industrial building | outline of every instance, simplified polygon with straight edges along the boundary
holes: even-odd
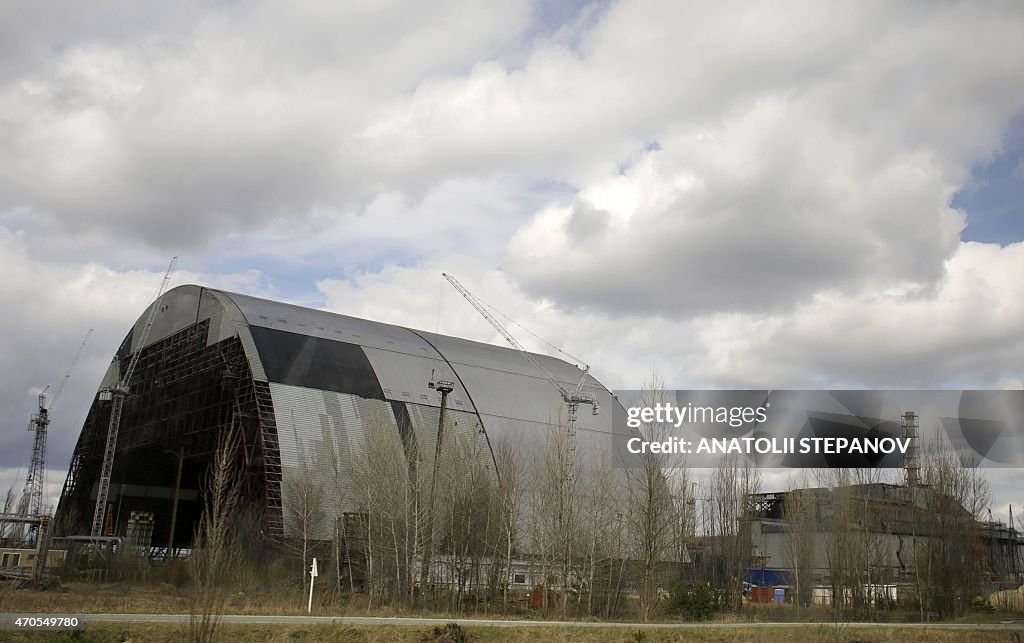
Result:
[[[807,586],[814,586],[813,597],[816,603],[830,603],[833,587],[849,586],[851,579],[870,597],[882,596],[892,601],[903,599],[898,589],[911,589],[917,579],[915,548],[927,545],[930,539],[948,540],[966,537],[973,539],[980,562],[979,590],[990,591],[1020,586],[1024,579],[1024,535],[1012,527],[994,521],[978,522],[960,505],[927,485],[868,483],[829,488],[803,488],[782,492],[753,494],[748,499],[752,566],[746,571],[746,582],[756,586],[794,586],[794,572],[802,555]],[[936,507],[942,506],[945,520],[935,520]],[[843,566],[854,569],[843,569],[844,577],[836,577]],[[941,529],[956,524],[957,530]]]
[[[152,514],[151,541],[154,547],[188,547],[201,511],[201,483],[222,432],[235,426],[241,434],[246,503],[259,508],[264,531],[272,537],[289,537],[288,486],[315,478],[326,492],[325,504],[340,513],[358,511],[357,502],[348,492],[371,426],[385,435],[396,457],[431,467],[442,399],[433,381],[451,381],[445,439],[459,440],[492,471],[495,441],[513,438],[518,446],[542,445],[550,427],[566,410],[562,395],[545,374],[571,390],[582,380],[579,367],[539,353],[531,356],[542,369],[516,350],[187,284],[165,292],[137,321],[118,350],[92,404],[77,443],[56,516],[57,535],[87,535],[94,510],[113,403],[110,393],[125,376],[126,366],[140,350],[123,403],[106,505],[102,510],[102,536],[125,537],[133,515]],[[617,427],[625,427],[624,411],[608,390],[588,375],[579,390],[602,406],[601,414],[581,413],[576,430],[580,456],[605,444]],[[315,538],[331,539],[330,522]]]

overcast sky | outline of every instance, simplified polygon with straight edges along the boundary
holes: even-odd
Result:
[[[172,284],[197,283],[495,343],[501,338],[440,278],[451,271],[472,291],[550,341],[584,358],[609,388],[636,389],[655,367],[671,388],[1021,388],[1024,378],[1024,9],[1020,2],[515,2],[139,2],[14,2],[0,7],[0,420],[0,483],[22,485],[32,443],[25,427],[41,386],[58,385],[88,328],[97,329],[52,416],[49,487],[58,490],[89,403],[118,343],[154,295],[171,255],[182,256]],[[996,476],[997,512],[1013,501],[1024,476],[1014,470]]]

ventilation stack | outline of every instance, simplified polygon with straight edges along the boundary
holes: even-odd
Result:
[[[906,411],[901,417],[901,425],[903,429],[903,438],[910,440],[904,458],[904,466],[906,474],[906,483],[908,487],[917,487],[920,483],[920,468],[918,438],[919,440],[919,416],[912,411]]]

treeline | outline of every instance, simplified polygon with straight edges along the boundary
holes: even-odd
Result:
[[[990,486],[981,470],[964,461],[941,437],[926,442],[922,453],[919,485],[876,491],[863,485],[882,482],[904,482],[895,478],[903,472],[881,470],[856,470],[836,469],[814,472],[815,484],[808,485],[806,476],[786,494],[783,513],[786,532],[782,556],[791,573],[792,601],[798,609],[815,604],[814,592],[824,593],[831,608],[845,616],[859,616],[902,605],[918,611],[921,620],[956,618],[985,604],[986,588],[995,587],[995,569],[980,528],[991,502]]]
[[[273,573],[274,583],[304,596],[313,556],[319,560],[319,586],[338,601],[365,601],[368,605],[435,610],[503,612],[535,607],[559,616],[652,617],[667,593],[684,577],[725,589],[725,608],[739,608],[743,573],[750,560],[750,527],[744,516],[745,496],[758,490],[759,475],[750,465],[732,458],[698,485],[682,462],[660,454],[645,454],[630,468],[613,468],[609,453],[589,447],[573,449],[564,423],[553,420],[541,440],[488,443],[480,433],[445,425],[439,449],[430,443],[409,458],[389,417],[363,417],[365,432],[351,454],[354,470],[341,470],[337,453],[299,454],[309,468],[304,475],[288,477],[282,492],[287,539],[273,542],[254,536],[253,520],[230,487],[215,481],[241,481],[231,469],[232,455],[219,452],[206,485],[207,510],[194,549],[196,581],[202,589],[254,581],[264,573]],[[696,562],[695,540],[698,533],[715,541],[712,553]],[[645,425],[639,429],[646,438],[657,439],[666,434],[668,425]],[[238,515],[241,526],[232,527],[226,515]],[[235,449],[229,438],[220,450]]]
[[[631,468],[612,468],[609,453],[583,448],[576,459],[563,423],[552,422],[541,441],[487,443],[480,434],[445,425],[440,446],[409,454],[389,418],[364,418],[363,442],[353,447],[354,471],[341,471],[337,454],[302,458],[310,468],[304,475],[290,477],[282,490],[287,540],[271,542],[256,535],[255,521],[226,490],[217,491],[212,480],[238,480],[230,471],[231,456],[216,459],[207,488],[209,506],[196,542],[194,580],[199,588],[264,583],[271,572],[274,584],[300,597],[307,591],[312,557],[318,558],[321,577],[316,581],[329,602],[462,613],[519,611],[529,605],[555,615],[649,619],[667,605],[691,614],[698,605],[733,611],[743,609],[744,572],[760,563],[750,496],[760,492],[761,473],[745,459],[731,456],[698,478],[671,454],[642,454]],[[886,608],[894,561],[913,576],[899,581],[913,588],[913,604],[923,618],[959,616],[972,607],[986,573],[986,552],[978,536],[978,521],[989,502],[989,491],[982,475],[937,443],[924,449],[921,482],[909,510],[856,493],[858,483],[881,481],[879,472],[835,470],[819,472],[815,485],[797,484],[785,502],[783,559],[792,576],[788,599],[799,610],[815,603],[814,592],[826,589],[836,611]],[[658,440],[668,434],[668,425],[647,424],[639,428],[645,439]],[[661,394],[653,387],[643,405],[654,405]],[[814,486],[830,490],[826,509]],[[332,470],[333,484],[315,471]]]

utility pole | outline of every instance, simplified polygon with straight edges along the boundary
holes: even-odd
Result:
[[[446,380],[440,380],[434,381],[433,379],[428,383],[428,387],[437,390],[441,395],[440,407],[435,449],[435,454],[432,472],[428,511],[428,522],[425,541],[422,555],[420,584],[421,591],[425,590],[429,579],[433,548],[435,500],[436,481],[440,457],[442,450],[442,445],[446,416],[448,395],[454,390],[454,382]]]

